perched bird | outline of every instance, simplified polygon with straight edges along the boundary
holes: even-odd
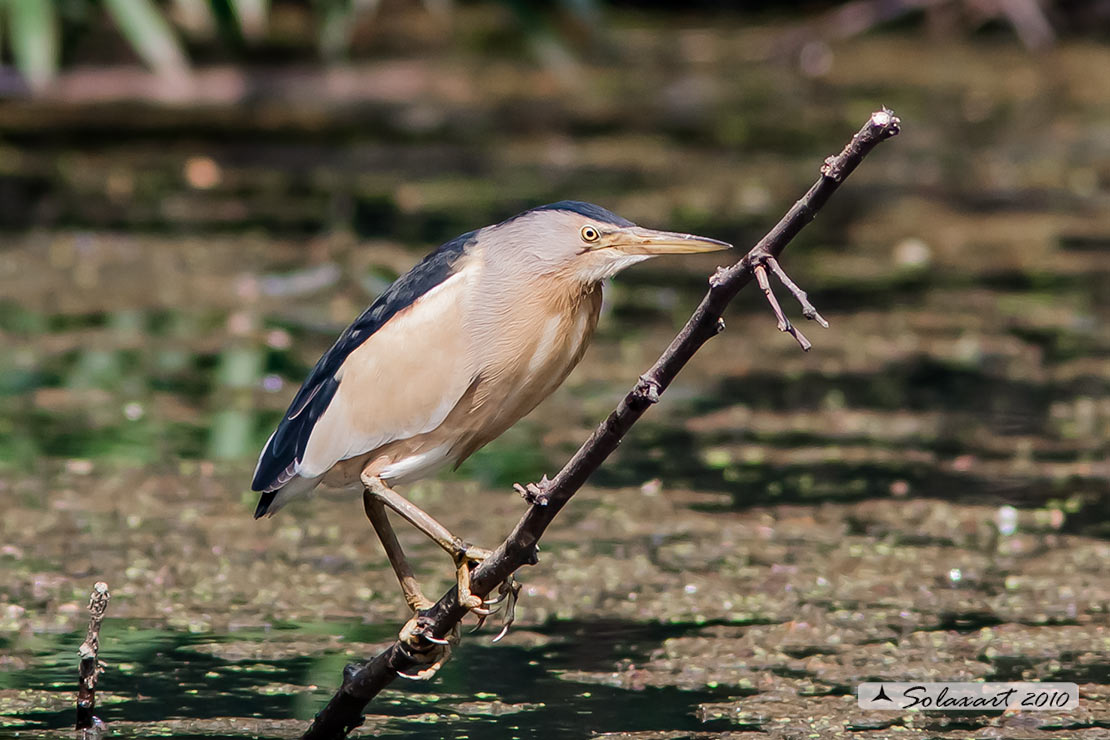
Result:
[[[469,567],[489,553],[468,545],[423,511],[392,490],[393,486],[423,478],[444,465],[456,465],[505,431],[556,389],[581,359],[598,323],[603,281],[631,265],[657,255],[698,253],[729,248],[727,243],[698,236],[642,228],[600,206],[576,201],[563,201],[525,211],[502,222],[460,236],[442,245],[389,287],[340,337],[316,364],[260,455],[251,488],[261,494],[254,517],[272,514],[294,498],[308,494],[320,484],[363,492],[365,511],[382,541],[409,605],[416,613],[432,605],[419,589],[384,511],[387,506],[436,541],[455,560],[460,604],[482,614],[483,601],[469,590]],[[401,638],[413,638],[408,626]]]

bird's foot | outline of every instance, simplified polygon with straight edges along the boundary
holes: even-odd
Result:
[[[459,638],[457,625],[445,638],[435,637],[431,631],[431,623],[427,613],[435,604],[427,599],[416,605],[413,617],[401,628],[398,638],[407,654],[420,668],[414,673],[397,672],[399,676],[412,680],[430,680],[450,657],[453,645],[458,644]]]
[[[491,613],[485,606],[483,598],[473,593],[470,586],[470,574],[471,568],[476,566],[490,556],[491,551],[482,548],[460,543],[454,556],[456,567],[457,587],[459,604],[481,618]]]
[[[458,597],[460,604],[478,617],[478,621],[472,631],[476,631],[484,625],[487,617],[501,611],[501,629],[492,642],[497,642],[504,637],[515,620],[515,607],[522,587],[512,574],[499,585],[496,596],[484,599],[470,591],[470,570],[491,555],[491,551],[463,544],[459,548],[456,556]],[[538,558],[533,557],[533,562],[538,562]]]
[[[788,276],[775,258],[770,255],[755,257],[753,269],[756,280],[776,316],[779,330],[791,334],[805,352],[813,346],[808,339],[787,319],[771,288],[768,274],[768,270],[775,275],[800,304],[804,318],[815,321],[824,328],[828,328],[828,323],[810,302],[806,293]]]
[[[498,595],[491,599],[487,599],[483,604],[488,607],[495,607],[504,602],[502,607],[488,609],[486,615],[480,615],[479,620],[471,632],[475,632],[483,626],[487,616],[497,611],[501,611],[501,629],[493,639],[493,643],[499,642],[508,632],[515,620],[515,609],[521,588],[521,583],[517,582],[514,576],[510,575],[498,588]]]
[[[406,647],[407,652],[418,665],[423,667],[412,673],[408,673],[401,671],[396,672],[398,676],[407,679],[424,681],[431,680],[450,657],[452,652],[450,644],[425,652],[417,652]]]

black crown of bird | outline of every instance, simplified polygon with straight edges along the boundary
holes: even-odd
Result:
[[[658,255],[699,253],[727,249],[732,245],[702,236],[643,228],[599,206],[579,201],[563,201],[524,211],[504,221],[462,235],[440,246],[384,291],[340,336],[314,367],[261,452],[251,488],[261,494],[254,516],[272,515],[294,498],[308,495],[319,485],[362,492],[365,512],[382,541],[409,605],[416,613],[432,605],[418,587],[385,512],[388,507],[440,545],[455,561],[460,603],[484,617],[487,603],[469,591],[469,568],[489,553],[468,545],[432,517],[394,491],[392,487],[425,477],[446,465],[456,465],[521,419],[560,385],[582,357],[597,325],[604,280],[636,263]],[[401,633],[402,641],[412,641],[416,624],[411,620]]]

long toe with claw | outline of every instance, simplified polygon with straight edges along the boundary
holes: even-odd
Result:
[[[398,637],[406,652],[422,668],[414,673],[397,673],[402,677],[415,680],[427,680],[432,678],[449,658],[452,651],[452,646],[459,641],[457,625],[446,639],[434,637],[430,632],[426,614],[434,604],[428,601],[419,605],[413,616],[402,628]]]
[[[471,546],[464,546],[455,556],[458,598],[460,604],[481,618],[490,613],[485,604],[483,598],[473,593],[470,587],[470,575],[471,567],[479,564],[490,555],[491,551],[482,548]]]
[[[521,584],[511,575],[499,587],[499,599],[504,600],[505,604],[502,611],[501,623],[502,627],[497,636],[493,638],[492,642],[499,642],[508,632],[515,620],[515,609],[521,588]]]
[[[488,607],[498,607],[487,610],[490,614],[501,611],[501,629],[491,642],[495,643],[501,640],[508,632],[515,620],[515,608],[522,585],[511,575],[498,586],[498,595],[494,598],[488,599],[483,603]],[[476,632],[484,625],[487,615],[482,615],[471,632]]]
[[[430,680],[437,674],[439,670],[451,656],[451,645],[447,644],[432,651],[418,653],[410,649],[409,653],[421,668],[413,673],[398,671],[397,676],[411,680]]]

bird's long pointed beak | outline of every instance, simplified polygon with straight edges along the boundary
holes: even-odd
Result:
[[[640,255],[689,254],[715,251],[732,248],[730,243],[691,234],[653,230],[640,227],[617,228],[605,235],[601,248],[611,248],[627,254]]]

